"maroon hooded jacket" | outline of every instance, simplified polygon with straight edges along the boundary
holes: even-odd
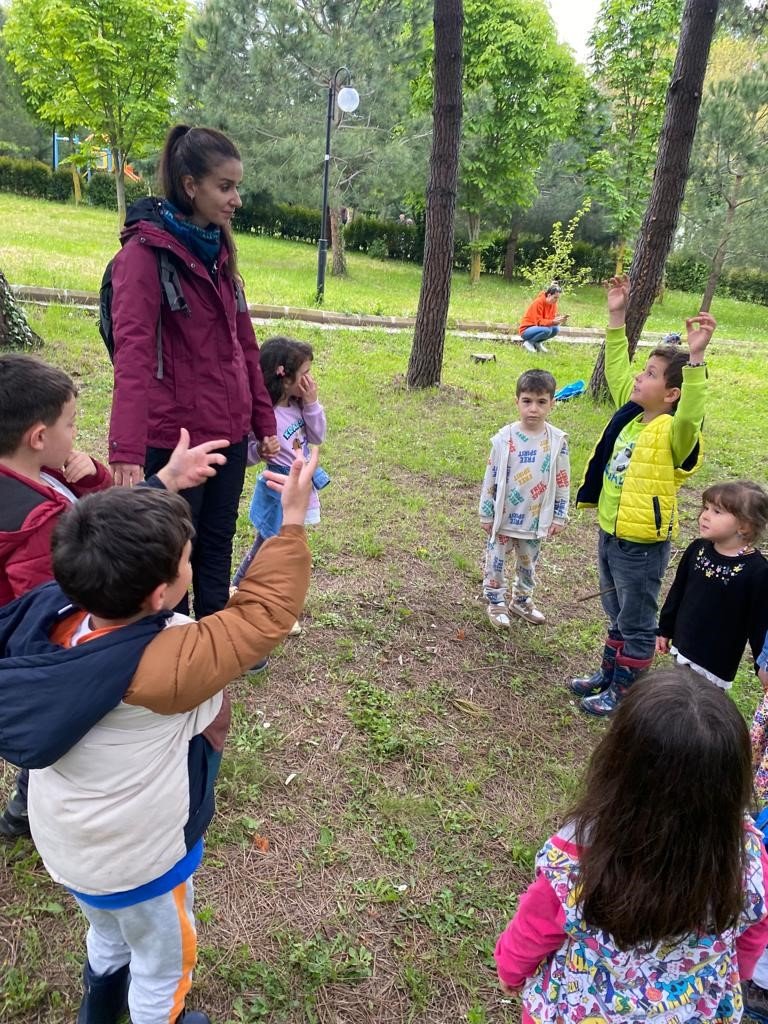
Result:
[[[144,465],[147,446],[174,449],[182,426],[189,429],[192,446],[220,437],[236,443],[252,430],[258,440],[276,433],[274,413],[259,365],[259,351],[248,312],[238,312],[233,280],[226,271],[229,251],[222,245],[215,282],[201,261],[165,229],[158,212],[158,199],[148,199],[132,204],[121,237],[122,248],[113,262],[112,322],[115,346],[114,361],[114,386],[109,439],[109,462]],[[172,312],[161,300],[157,250],[161,248],[171,251],[188,311]],[[162,314],[163,375],[158,380],[157,325]]]
[[[61,514],[72,506],[69,500],[52,488],[21,475],[0,464],[0,606],[6,604],[40,584],[53,580],[51,545],[52,532]],[[77,497],[105,489],[111,485],[111,475],[106,467],[95,461],[96,472],[73,484],[67,482],[61,472],[46,467],[45,472],[61,481]]]

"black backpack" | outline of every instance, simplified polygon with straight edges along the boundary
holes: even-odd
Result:
[[[191,312],[183,295],[177,269],[171,256],[165,249],[157,250],[158,270],[161,288],[161,306],[157,326],[157,369],[155,375],[157,379],[163,379],[162,330],[162,319],[163,301],[171,312],[182,312],[189,316]],[[113,258],[106,266],[102,279],[99,296],[99,330],[107,351],[110,361],[114,363],[114,337],[112,319],[113,286],[112,281]]]

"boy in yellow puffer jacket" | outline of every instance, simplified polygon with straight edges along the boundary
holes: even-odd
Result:
[[[606,341],[606,379],[617,410],[603,433],[589,461],[576,499],[577,507],[597,507],[599,524],[598,559],[601,598],[609,623],[601,666],[593,676],[571,679],[570,690],[582,698],[581,707],[587,713],[601,717],[611,714],[640,672],[648,668],[654,656],[660,586],[670,556],[670,540],[677,535],[677,492],[684,479],[696,471],[702,460],[701,427],[704,415],[707,372],[703,357],[717,323],[708,312],[686,320],[688,353],[673,345],[662,345],[652,351],[643,370],[633,375],[624,327],[630,280],[625,276],[612,278],[607,284],[608,327]]]

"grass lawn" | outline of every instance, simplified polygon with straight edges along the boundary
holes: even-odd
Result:
[[[28,199],[0,193],[0,267],[12,283],[97,291],[105,265],[118,247],[116,214],[106,210]],[[251,303],[310,307],[315,300],[316,250],[310,245],[238,234],[239,260]],[[420,267],[405,262],[372,260],[361,254],[349,253],[349,277],[343,280],[327,276],[325,308],[341,312],[412,316],[417,311],[420,283]],[[533,294],[523,282],[508,283],[496,276],[484,276],[476,287],[470,285],[467,273],[456,273],[453,281],[450,313],[453,318],[516,324]],[[754,341],[768,341],[768,316],[766,308],[717,297],[711,310],[719,322],[718,337]],[[662,305],[654,306],[646,326],[649,332],[682,331],[685,318],[698,310],[699,296],[669,291]],[[571,313],[570,327],[602,327],[604,323],[604,301],[600,287],[587,286],[561,302],[562,310]]]
[[[517,1024],[520,1008],[497,990],[491,956],[495,939],[530,879],[535,851],[556,826],[603,726],[580,715],[563,684],[570,674],[594,666],[604,628],[598,601],[576,599],[597,590],[594,514],[576,512],[567,531],[544,550],[537,599],[549,618],[542,628],[517,623],[508,635],[495,634],[473,598],[479,591],[482,535],[477,523],[477,499],[490,435],[511,417],[513,384],[529,357],[517,346],[498,346],[496,363],[474,365],[468,358],[472,342],[448,337],[443,388],[421,394],[403,390],[409,336],[379,332],[325,331],[279,324],[316,348],[316,374],[330,423],[323,462],[334,480],[323,493],[323,523],[309,532],[315,563],[303,634],[274,653],[268,673],[233,684],[234,722],[220,778],[219,811],[209,834],[206,860],[196,879],[200,959],[191,1005],[205,1008],[217,1024],[454,1024]],[[78,1002],[85,927],[68,895],[51,883],[29,843],[0,847],[0,1020],[17,1024],[72,1022]],[[707,418],[705,467],[682,496],[681,549],[695,536],[699,492],[709,480],[744,475],[765,481],[768,428],[756,411],[768,408],[768,383],[761,359],[713,345],[710,360],[712,398]],[[44,355],[76,376],[81,386],[80,446],[103,458],[112,376],[91,315],[53,307],[28,311],[47,344]],[[609,411],[582,400],[555,409],[554,422],[570,434],[576,477]],[[596,347],[553,344],[549,362],[561,383],[589,374]],[[753,710],[760,688],[744,663],[733,694],[746,716]],[[237,538],[237,558],[251,540],[245,510],[255,471],[250,471]]]

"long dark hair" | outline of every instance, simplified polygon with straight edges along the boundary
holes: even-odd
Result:
[[[188,175],[198,181],[215,170],[220,163],[229,159],[241,160],[240,152],[235,145],[224,133],[212,128],[193,128],[186,125],[176,125],[168,131],[160,158],[158,169],[159,184],[162,192],[179,211],[191,217],[195,209],[183,187],[182,178]],[[230,257],[228,263],[231,276],[237,276],[237,260],[236,249],[230,227],[226,225],[221,228]]]
[[[261,346],[259,360],[265,385],[275,406],[283,396],[285,384],[294,380],[303,363],[308,360],[313,361],[313,349],[309,344],[284,336],[272,336]]]
[[[580,860],[580,902],[585,923],[610,933],[621,949],[675,939],[692,932],[721,933],[736,924],[744,905],[743,881],[745,865],[744,815],[752,799],[751,743],[744,719],[726,693],[686,668],[655,672],[636,684],[619,708],[611,727],[591,756],[583,794],[569,814],[576,827],[576,841],[585,848]]]

